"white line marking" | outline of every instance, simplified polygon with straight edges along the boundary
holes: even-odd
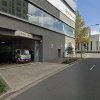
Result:
[[[96,66],[94,65],[89,69],[91,70]]]

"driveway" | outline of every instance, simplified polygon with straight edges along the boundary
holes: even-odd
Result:
[[[43,78],[53,74],[57,72],[58,71],[62,70],[68,66],[66,65],[57,63],[45,62],[43,63],[33,63],[19,64],[16,66],[8,67],[4,68],[0,68],[0,74],[1,76],[9,86],[11,88],[10,91],[7,92],[12,92],[17,91],[27,86],[32,83],[37,81]]]

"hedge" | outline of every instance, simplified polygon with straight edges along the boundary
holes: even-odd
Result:
[[[61,63],[66,64],[67,64],[71,63],[75,61],[77,61],[77,59],[73,58],[71,59],[65,60]]]
[[[5,84],[0,80],[0,93],[4,92],[5,88]]]

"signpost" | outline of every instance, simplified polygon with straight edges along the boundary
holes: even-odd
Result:
[[[33,38],[33,35],[25,32],[20,31],[16,31],[15,34],[15,36],[17,36],[29,38]]]

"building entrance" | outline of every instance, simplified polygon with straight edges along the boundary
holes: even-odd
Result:
[[[58,49],[58,57],[61,57],[61,49]]]

